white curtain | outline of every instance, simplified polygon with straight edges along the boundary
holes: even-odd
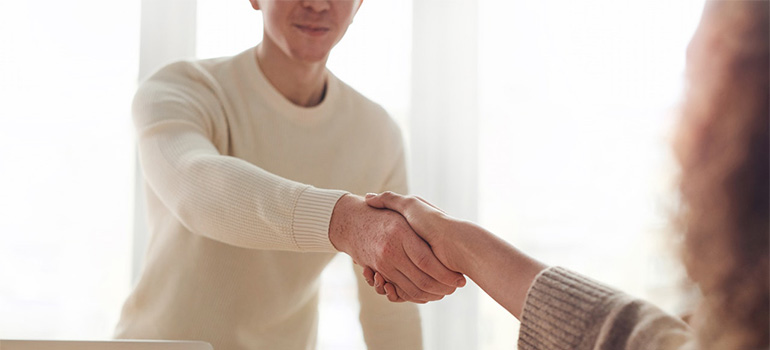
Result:
[[[411,110],[409,124],[411,147],[410,176],[412,192],[422,196],[452,215],[470,220],[477,220],[478,182],[478,69],[477,35],[478,31],[477,4],[475,0],[421,0],[413,2]],[[426,348],[451,350],[474,349],[478,347],[478,288],[469,279],[469,284],[438,303],[427,304],[422,307],[424,335]]]

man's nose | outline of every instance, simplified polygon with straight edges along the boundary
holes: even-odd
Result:
[[[303,0],[302,2],[302,6],[306,8],[311,9],[316,12],[322,12],[330,9],[330,1],[328,0]]]

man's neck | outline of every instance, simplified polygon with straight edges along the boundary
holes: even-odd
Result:
[[[285,97],[294,104],[305,107],[310,107],[320,104],[324,97],[326,86],[326,71],[325,66],[326,60],[310,63],[297,61],[289,57],[269,39],[265,38],[256,51],[256,59],[263,73],[271,84]]]

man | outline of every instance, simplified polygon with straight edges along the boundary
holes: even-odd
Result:
[[[383,109],[335,78],[325,67],[330,50],[343,36],[362,0],[308,1],[250,0],[253,8],[264,12],[264,40],[260,45],[233,57],[170,64],[153,75],[139,88],[132,107],[147,190],[148,221],[152,234],[142,276],[123,308],[116,334],[118,338],[191,339],[208,341],[217,349],[314,349],[317,327],[318,276],[337,251],[347,252],[361,266],[369,266],[401,286],[411,302],[437,300],[465,283],[463,276],[445,268],[399,214],[368,207],[358,194],[388,190],[407,192],[404,153],[399,130]],[[390,305],[359,280],[360,318],[366,343],[370,349],[420,349],[421,341],[418,312],[413,304]]]

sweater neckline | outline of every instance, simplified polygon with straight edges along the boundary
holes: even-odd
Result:
[[[256,46],[240,54],[239,60],[241,66],[248,75],[247,82],[253,89],[259,100],[269,105],[283,118],[285,118],[295,124],[303,126],[314,126],[322,123],[330,118],[333,114],[332,112],[339,98],[339,90],[338,79],[327,69],[327,84],[324,98],[318,105],[310,107],[305,107],[294,104],[279,92],[269,81],[262,71],[256,58]]]

